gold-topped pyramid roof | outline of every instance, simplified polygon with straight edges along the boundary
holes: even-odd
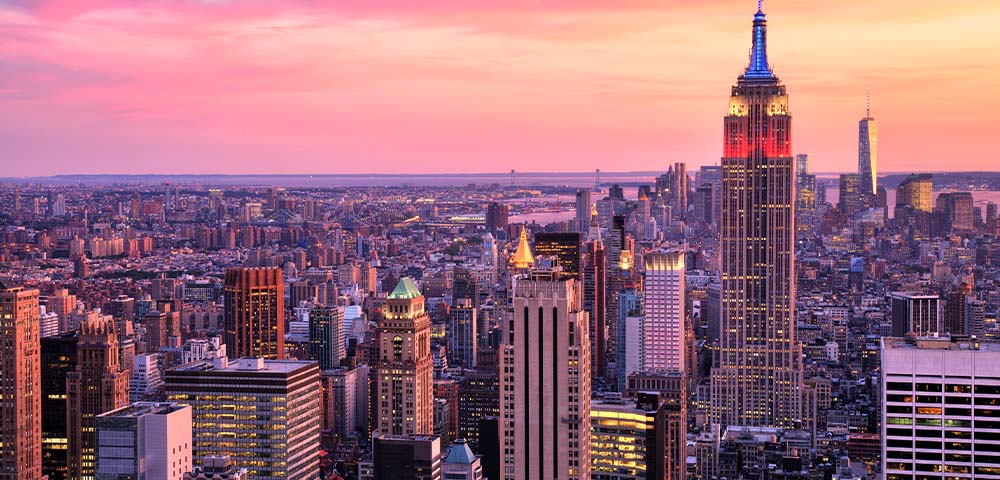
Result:
[[[529,269],[533,267],[534,263],[534,258],[529,244],[528,243],[526,229],[522,226],[519,242],[513,258],[514,268],[519,269]]]

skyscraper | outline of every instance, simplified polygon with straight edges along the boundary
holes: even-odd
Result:
[[[870,99],[870,91],[869,93],[865,117],[859,121],[859,132],[858,175],[860,176],[862,191],[865,196],[872,197],[876,196],[877,186],[877,121],[871,116]]]
[[[641,369],[649,371],[672,371],[683,372],[685,368],[685,267],[683,250],[649,252],[645,255],[644,292],[644,309],[641,345]]]
[[[995,421],[996,404],[1000,399],[1000,344],[987,341],[961,341],[945,336],[908,339],[886,337],[882,339],[881,356],[881,464],[884,478],[895,479],[928,477],[943,478],[954,472],[971,472],[965,478],[993,478],[1000,469],[1000,459],[994,439],[1000,436],[1000,423]]]
[[[548,256],[556,257],[558,265],[562,268],[563,274],[577,276],[581,274],[581,244],[582,234],[574,232],[559,233],[541,232],[535,235],[535,257]],[[588,216],[588,226],[590,217]]]
[[[224,310],[225,340],[230,358],[253,357],[272,359],[284,359],[284,287],[281,268],[230,268],[226,270],[224,284],[225,306]]]
[[[810,212],[816,210],[816,176],[810,173],[810,156],[807,154],[799,154],[795,156],[796,160],[796,207],[797,211]]]
[[[346,356],[346,352],[343,309],[338,306],[318,306],[309,310],[309,351],[311,358],[318,361],[320,365],[320,369],[324,371],[339,367],[342,361]]]
[[[486,221],[486,226],[488,234],[506,230],[508,223],[509,211],[510,207],[507,205],[501,204],[497,202],[492,202],[487,206]]]
[[[686,169],[686,164],[682,162],[677,162],[673,164],[674,184],[672,187],[672,193],[674,197],[673,207],[679,216],[683,217],[686,213],[688,205],[688,192],[690,188],[690,181]]]
[[[378,355],[376,369],[376,403],[377,429],[384,435],[431,435],[433,431],[433,368],[430,350],[430,318],[425,309],[424,297],[410,277],[404,277],[390,294],[377,328]]]
[[[607,270],[605,249],[600,233],[600,228],[597,223],[597,208],[593,208],[591,219],[590,233],[586,242],[583,263],[583,309],[589,313],[590,323],[591,353],[591,371],[595,377],[604,377],[607,373],[607,347],[606,304]]]
[[[127,405],[129,397],[129,373],[120,363],[118,337],[112,316],[95,315],[87,317],[81,324],[77,346],[77,366],[75,371],[67,374],[68,458],[68,479],[94,479],[97,441],[95,421],[96,415]]]
[[[933,210],[932,196],[933,184],[933,178],[931,174],[911,174],[904,179],[898,186],[896,194],[896,206],[909,206],[919,211],[930,212]]]
[[[451,360],[464,368],[476,368],[477,336],[478,332],[477,311],[468,298],[458,300],[449,312],[448,333],[448,350]]]
[[[895,292],[890,295],[891,317],[891,336],[902,337],[910,333],[922,336],[935,335],[942,332],[943,308],[938,295],[928,295],[916,293]]]
[[[592,401],[591,414],[592,476],[593,480],[662,479],[669,478],[667,465],[666,406],[655,392],[641,392],[637,400],[622,398],[621,394],[607,394],[604,399]]]
[[[42,464],[43,474],[48,475],[50,480],[65,480],[67,476],[67,373],[75,371],[77,358],[77,332],[70,332],[59,336],[47,337],[41,340],[41,359],[43,366],[41,379],[42,385]]]
[[[37,480],[42,478],[41,399],[42,401],[38,290],[0,284],[0,345],[0,480]]]
[[[791,151],[791,120],[786,89],[768,65],[766,45],[766,17],[761,9],[754,16],[749,66],[732,89],[728,114],[724,120],[724,137],[721,239],[721,312],[722,326],[718,366],[713,369],[711,381],[711,421],[716,424],[779,427],[791,427],[800,416],[801,348],[795,337],[794,307],[795,291],[794,258],[794,166]]]
[[[224,357],[188,364],[168,371],[166,375],[166,389],[169,401],[191,407],[194,420],[192,435],[194,465],[202,465],[210,456],[231,455],[234,465],[247,468],[251,478],[262,480],[318,480],[320,457],[321,399],[320,372],[316,362],[267,360],[259,358],[244,358],[230,364]]]
[[[585,188],[577,189],[576,196],[576,202],[575,231],[580,233],[582,236],[586,236],[589,230],[591,207],[591,191]]]
[[[504,479],[532,479],[555,478],[575,480],[591,478],[590,453],[590,407],[591,385],[589,328],[587,314],[582,308],[581,289],[577,278],[552,271],[534,271],[530,275],[515,278],[513,312],[506,329],[504,350],[501,356],[501,438]]]
[[[854,174],[841,174],[839,178],[839,196],[838,209],[845,215],[852,216],[861,212],[866,208],[866,195],[863,182],[860,175]]]

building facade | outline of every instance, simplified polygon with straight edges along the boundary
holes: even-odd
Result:
[[[685,256],[682,250],[649,252],[645,256],[644,284],[641,363],[643,370],[652,371],[658,370],[685,371]]]
[[[883,387],[881,429],[882,438],[881,453],[882,471],[887,480],[900,480],[918,478],[1000,478],[1000,423],[995,415],[1000,404],[1000,344],[955,339],[944,336],[909,338],[887,337],[882,339],[881,379]]]
[[[171,403],[138,402],[97,416],[95,421],[97,433],[97,459],[95,479],[100,480],[182,480],[185,474],[192,469],[192,444],[191,440],[192,424],[191,408]]]
[[[76,370],[68,373],[66,379],[67,414],[68,421],[67,438],[68,460],[68,478],[84,480],[94,479],[97,441],[95,422],[96,416],[129,404],[129,372],[120,364],[119,341],[113,317],[104,315],[91,315],[81,322],[77,346],[77,361]]]
[[[581,287],[575,276],[561,276],[558,271],[536,271],[515,279],[512,317],[505,328],[507,341],[501,359],[501,442],[503,479],[546,478],[590,479],[590,395],[591,389],[589,324],[586,312],[582,308]]]
[[[230,455],[236,466],[246,468],[252,478],[263,480],[271,479],[314,480],[319,478],[319,452],[321,420],[321,399],[320,370],[315,362],[270,360],[259,358],[244,358],[229,364],[224,357],[185,365],[168,371],[165,378],[168,401],[191,407],[193,420],[192,438],[193,446],[193,463],[200,466],[208,456]]]
[[[0,283],[0,344],[0,425],[0,480],[37,480],[42,478],[42,418],[41,363],[39,290],[16,286],[8,286]]]
[[[343,308],[337,306],[316,306],[309,311],[309,350],[311,358],[318,361],[321,370],[327,370],[339,367],[341,362],[346,356],[346,351]]]
[[[281,268],[230,268],[225,272],[224,287],[225,306],[224,311],[225,339],[228,354],[231,358],[254,357],[279,360],[284,358],[284,286]]]
[[[377,329],[378,357],[376,371],[376,388],[377,430],[385,435],[429,435],[433,433],[433,367],[430,349],[430,318],[425,310],[424,297],[411,279],[405,276],[389,296]]]
[[[42,398],[41,402],[42,410],[42,472],[52,480],[66,480],[68,460],[67,453],[67,429],[68,425],[67,408],[67,374],[76,370],[77,356],[77,332],[71,332],[53,337],[46,337],[41,340],[41,360],[43,365],[41,379]]]

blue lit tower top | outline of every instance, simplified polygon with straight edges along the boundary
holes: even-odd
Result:
[[[767,60],[766,27],[766,17],[762,9],[762,0],[758,0],[758,10],[754,16],[752,45],[750,53],[749,63],[743,76],[745,79],[771,79],[775,78]]]

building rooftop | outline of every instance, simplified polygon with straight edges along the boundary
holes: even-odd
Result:
[[[290,373],[317,363],[313,361],[275,360],[259,358],[242,358],[231,361],[217,358],[212,360],[199,361],[177,367],[174,371],[188,372],[197,371],[205,371],[228,372],[234,373],[243,372],[282,373]]]
[[[992,352],[1000,352],[1000,342],[980,340],[974,337],[960,336],[952,336],[945,334],[940,336],[904,337],[884,337],[882,341],[884,350],[942,350],[973,351],[978,350]]]
[[[97,416],[102,417],[132,417],[136,418],[147,415],[164,415],[190,407],[174,403],[146,402],[136,402],[126,406]]]
[[[403,277],[392,292],[390,294],[388,298],[391,299],[411,299],[419,297],[422,295],[416,285],[410,277]]]
[[[455,464],[472,464],[476,459],[476,457],[464,439],[457,439],[451,447],[447,456],[444,460],[444,463]]]

